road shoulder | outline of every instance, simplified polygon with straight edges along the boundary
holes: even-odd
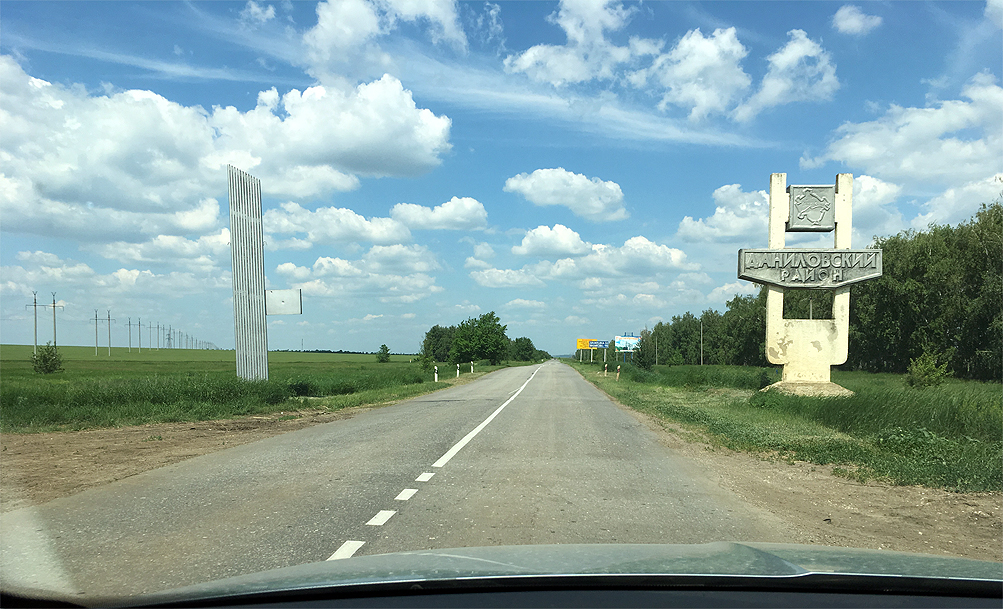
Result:
[[[1003,493],[958,493],[918,486],[894,486],[872,481],[863,484],[833,475],[830,466],[776,459],[731,450],[705,442],[701,436],[680,426],[634,410],[603,392],[616,405],[636,418],[657,434],[661,443],[678,454],[702,466],[720,486],[782,519],[798,537],[791,542],[956,556],[982,560],[1003,561]]]
[[[234,419],[153,424],[72,431],[0,435],[0,513],[43,503],[185,460],[311,426],[350,418],[366,410],[393,405],[403,400],[392,400],[331,411],[316,405],[325,398],[297,398],[289,402],[289,410]],[[485,375],[478,373],[441,381],[442,389],[472,382]]]

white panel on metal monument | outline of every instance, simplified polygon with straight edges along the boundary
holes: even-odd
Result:
[[[302,289],[285,289],[283,290],[266,290],[265,295],[265,301],[266,315],[295,315],[302,314]]]
[[[235,331],[236,371],[238,376],[250,380],[264,380],[268,378],[266,310],[265,309],[265,278],[264,273],[261,192],[260,180],[228,164],[231,250]]]

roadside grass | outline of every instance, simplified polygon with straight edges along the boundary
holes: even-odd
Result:
[[[269,381],[246,381],[235,377],[234,351],[164,350],[113,349],[112,357],[85,347],[60,347],[65,371],[49,375],[36,374],[29,363],[32,346],[0,345],[0,433],[27,433],[170,422],[224,419],[289,410],[290,404],[309,400],[310,406],[332,410],[405,399],[447,387],[455,380],[455,374],[441,373],[439,384],[407,356],[393,356],[390,363],[378,364],[374,355],[284,352],[269,352]],[[505,366],[476,366],[475,377]],[[469,376],[469,367],[461,366],[461,374]]]
[[[861,481],[879,479],[902,486],[915,484],[966,492],[1003,490],[1003,408],[1000,384],[953,380],[939,387],[920,389],[908,387],[902,375],[833,371],[833,381],[856,392],[847,398],[809,398],[756,391],[761,375],[777,381],[777,372],[773,369],[709,366],[702,374],[698,366],[657,367],[651,371],[624,368],[620,381],[595,375],[593,367],[572,363],[590,381],[627,406],[679,425],[714,445],[761,454],[766,457],[831,465],[835,474]]]

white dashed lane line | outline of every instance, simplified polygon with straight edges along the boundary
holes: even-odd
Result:
[[[359,541],[349,540],[342,544],[335,553],[330,556],[327,560],[336,560],[349,558],[366,543],[363,541]]]
[[[521,385],[507,400],[480,424],[459,441],[435,462],[432,467],[441,468],[481,431],[510,403],[516,398],[535,376],[540,367]],[[364,541],[348,540],[341,545],[327,560],[336,560],[350,558],[366,543]],[[381,510],[365,524],[371,526],[382,526],[396,514],[397,510]],[[417,493],[418,489],[404,489],[394,499],[398,501],[407,501]],[[418,482],[427,482],[436,474],[432,472],[423,472],[414,480]]]
[[[432,467],[440,468],[447,464],[451,459],[479,433],[510,403],[520,394],[534,377],[540,368],[537,368],[525,383],[506,401],[480,424],[459,441],[432,465]]]
[[[404,489],[394,500],[401,501],[406,501],[410,499],[416,492],[417,494],[418,489]]]
[[[381,526],[385,524],[392,516],[396,514],[396,510],[381,510],[371,519],[365,525],[376,526]]]

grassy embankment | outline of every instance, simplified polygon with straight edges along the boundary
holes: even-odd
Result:
[[[659,366],[650,372],[627,366],[618,383],[614,375],[604,378],[595,374],[595,366],[574,364],[587,379],[625,405],[678,425],[682,431],[717,446],[758,453],[769,457],[831,465],[835,474],[858,480],[879,479],[902,485],[917,484],[963,491],[1003,491],[1003,391],[999,384],[952,380],[940,386],[920,389],[908,387],[902,375],[833,371],[832,380],[856,393],[849,398],[808,398],[757,392],[760,387],[780,379],[777,370],[721,366]]]
[[[440,384],[433,383],[433,374],[422,371],[416,363],[409,363],[410,356],[392,356],[390,363],[378,364],[372,355],[280,352],[269,352],[269,381],[249,382],[235,377],[234,351],[174,350],[131,350],[113,348],[111,358],[103,348],[96,357],[92,347],[60,347],[64,370],[50,375],[35,374],[29,361],[32,346],[4,345],[0,347],[0,432],[20,433],[169,422],[222,419],[302,408],[321,408],[331,410],[410,398],[446,387],[455,377],[455,367],[440,365]],[[502,366],[476,366],[475,377]],[[461,374],[469,375],[469,366],[460,366]]]

